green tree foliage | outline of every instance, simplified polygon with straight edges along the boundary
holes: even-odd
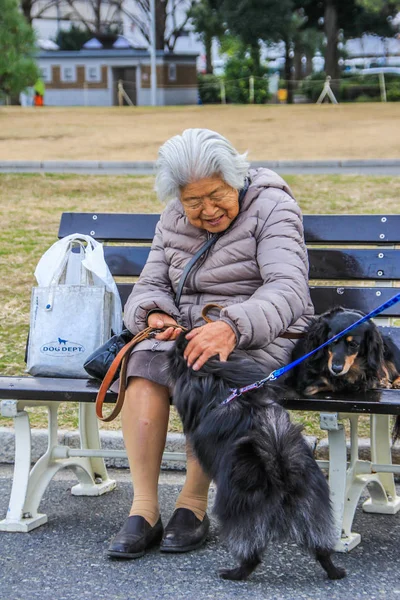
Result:
[[[80,50],[84,44],[95,35],[90,31],[81,29],[79,26],[72,24],[70,29],[68,31],[60,29],[55,39],[55,41],[61,50]]]
[[[19,10],[17,0],[0,0],[0,92],[7,95],[17,95],[27,87],[33,85],[39,76],[39,70],[33,58],[35,51],[35,39],[33,30]]]
[[[325,54],[325,71],[334,79],[339,79],[338,52],[339,31],[343,31],[344,38],[358,37],[365,33],[373,33],[383,36],[394,35],[390,20],[399,10],[399,4],[398,0],[304,0],[296,0],[297,4],[302,6],[308,19],[308,24],[323,28],[327,42]]]
[[[260,64],[259,60],[254,60],[254,53],[251,48],[237,38],[236,39],[228,36],[221,42],[221,48],[228,57],[225,68],[225,80],[226,96],[227,102],[248,104],[250,101],[250,77],[254,76],[254,103],[259,104],[265,103],[269,99],[268,88],[267,67]]]
[[[222,36],[224,32],[224,28],[220,12],[217,8],[212,6],[210,0],[200,0],[198,3],[194,4],[189,13],[191,19],[194,26],[195,30],[200,36],[205,47],[206,63],[206,74],[213,74],[212,61],[212,42],[213,38]]]
[[[266,41],[279,41],[281,38],[281,34],[291,17],[294,5],[292,0],[247,0],[243,1],[233,0],[216,0],[218,5],[231,33],[239,36],[247,46],[251,46],[259,40]]]
[[[310,59],[321,42],[317,32],[323,32],[326,40],[325,55],[325,72],[335,80],[340,77],[338,44],[340,32],[346,38],[360,36],[365,32],[375,33],[382,36],[394,35],[390,20],[399,10],[399,0],[227,0],[207,0],[220,11],[230,33],[239,37],[250,50],[254,66],[259,56],[259,41],[270,42],[283,41],[286,47],[285,66],[285,77],[288,88],[288,102],[292,102],[293,94],[291,82],[294,70],[293,59],[297,60],[297,71],[303,53]],[[310,30],[314,33],[307,38],[307,34]],[[316,45],[310,48],[310,42]]]

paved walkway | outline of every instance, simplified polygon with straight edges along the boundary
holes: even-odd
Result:
[[[59,160],[57,161],[0,161],[0,172],[41,173],[67,173],[105,175],[147,175],[154,174],[154,162],[150,161],[67,161]],[[263,166],[274,170],[279,173],[286,174],[351,174],[400,176],[400,159],[370,159],[368,160],[327,160],[319,161],[315,160],[305,161],[256,161],[250,164],[255,167]]]
[[[216,525],[213,520],[209,542],[202,550],[180,555],[163,555],[154,550],[141,559],[133,561],[110,561],[105,554],[110,539],[122,524],[130,504],[131,491],[128,470],[112,470],[110,475],[119,481],[115,492],[96,498],[72,497],[69,491],[75,480],[69,471],[59,472],[42,501],[41,510],[49,515],[49,523],[28,534],[0,534],[0,600],[79,600],[87,598],[91,600],[298,600],[392,600],[400,600],[400,583],[398,575],[400,566],[400,515],[392,516],[365,514],[359,508],[354,527],[362,536],[362,544],[348,555],[337,554],[334,560],[348,570],[348,578],[337,582],[330,582],[312,559],[298,551],[297,547],[289,544],[271,548],[263,563],[247,582],[227,582],[218,578],[217,569],[233,564],[229,553],[218,541]],[[173,511],[173,504],[183,480],[182,474],[164,471],[161,476],[160,491],[162,514],[165,522]],[[0,514],[4,515],[11,483],[12,467],[0,467]],[[213,489],[209,494],[212,503]]]

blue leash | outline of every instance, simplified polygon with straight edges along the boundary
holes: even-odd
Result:
[[[400,301],[400,293],[399,293],[366,315],[362,317],[354,323],[331,338],[313,350],[285,366],[270,373],[267,377],[245,387],[233,389],[229,397],[220,404],[225,405],[235,398],[249,391],[260,388],[267,382],[274,381],[299,364],[323,348],[335,341],[341,338],[361,324],[380,314],[382,312]]]

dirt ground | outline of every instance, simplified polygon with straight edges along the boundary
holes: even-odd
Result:
[[[248,151],[250,160],[277,160],[369,158],[400,158],[400,103],[354,103],[337,105],[325,105],[203,106],[169,107],[77,108],[38,108],[0,107],[0,160],[155,160],[159,146],[168,138],[189,127],[207,127],[218,131],[230,139],[239,151]]]

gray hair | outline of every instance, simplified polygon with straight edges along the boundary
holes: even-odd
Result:
[[[241,155],[225,137],[211,130],[194,128],[183,131],[182,135],[177,135],[171,138],[161,146],[156,166],[157,171],[155,187],[160,200],[165,202],[173,198],[179,198],[181,188],[200,179],[216,176],[220,176],[229,185],[237,190],[242,189],[249,166],[247,159],[247,153]]]

